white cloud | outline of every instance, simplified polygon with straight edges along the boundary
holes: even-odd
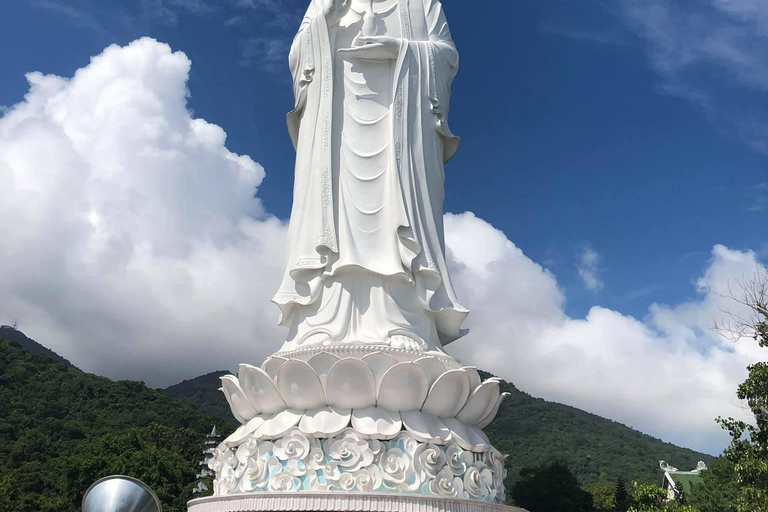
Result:
[[[232,5],[236,8],[255,11],[260,15],[267,12],[271,19],[269,22],[281,27],[287,27],[300,22],[300,17],[303,13],[302,7],[299,7],[283,0],[231,0]],[[261,19],[262,23],[265,20]]]
[[[578,254],[576,268],[585,288],[590,291],[595,292],[602,290],[604,287],[604,283],[600,277],[599,272],[599,266],[602,260],[602,256],[589,246],[585,246],[582,251]]]
[[[755,253],[734,251],[721,246],[714,247],[708,270],[697,282],[697,299],[675,306],[654,305],[642,321],[602,307],[593,307],[585,318],[569,318],[563,311],[564,295],[553,275],[528,258],[500,232],[473,215],[447,216],[447,243],[455,260],[454,278],[462,298],[472,310],[469,320],[470,335],[448,349],[460,358],[516,383],[521,389],[547,399],[566,403],[622,422],[675,443],[713,452],[722,449],[729,438],[713,421],[718,415],[744,417],[744,411],[735,398],[735,389],[746,375],[745,366],[766,356],[749,340],[733,346],[711,330],[713,323],[731,304],[717,293],[727,290],[728,282],[755,271],[757,263]]]
[[[288,51],[290,47],[290,43],[280,39],[272,39],[257,37],[247,39],[243,43],[243,49],[239,63],[243,67],[251,67],[255,65],[270,72],[276,72],[281,69],[285,75],[287,69],[288,55]]]
[[[140,6],[142,18],[149,22],[175,27],[178,23],[178,15],[164,4],[163,0],[141,0]]]
[[[265,307],[278,281],[285,226],[264,215],[259,200],[252,198],[265,173],[250,157],[234,155],[224,147],[226,135],[220,127],[192,118],[186,107],[186,83],[191,64],[186,56],[150,39],[141,39],[124,48],[111,46],[70,79],[36,73],[29,74],[30,92],[0,120],[0,181],[5,185],[0,206],[0,290],[0,311],[5,318],[18,318],[21,326],[86,369],[118,378],[145,378],[152,383],[165,383],[203,371],[232,366],[231,356],[221,346],[247,360],[267,354],[278,334],[273,311]]]
[[[0,118],[0,240],[0,322],[19,321],[20,328],[84,369],[116,378],[146,379],[152,385],[164,385],[217,369],[234,368],[238,362],[257,363],[280,346],[283,333],[276,325],[277,311],[269,302],[282,273],[285,224],[265,213],[254,194],[265,174],[262,168],[248,157],[228,152],[222,128],[192,117],[185,104],[190,63],[186,56],[148,38],[123,47],[111,46],[70,79],[36,73],[29,74],[30,92]],[[530,259],[500,231],[470,213],[446,216],[446,237],[454,278],[462,300],[471,310],[469,336],[448,348],[465,362],[490,370],[533,394],[584,408],[678,443],[709,450],[722,449],[726,437],[712,421],[716,415],[741,414],[733,396],[747,364],[761,356],[753,344],[728,345],[709,330],[724,300],[708,290],[723,288],[728,280],[755,269],[756,254],[715,247],[709,267],[697,284],[697,299],[677,306],[654,305],[643,320],[595,306],[583,320],[564,314],[565,295],[554,275]]]
[[[734,132],[759,152],[768,152],[768,126],[762,106],[764,93],[768,90],[768,62],[763,56],[768,50],[768,5],[761,0],[706,0],[702,2],[688,2],[660,0],[622,0],[620,4],[623,17],[634,32],[645,41],[651,65],[661,78],[660,91],[691,101],[702,109],[713,124],[724,133]]]
[[[52,13],[57,16],[61,16],[68,19],[74,24],[79,27],[86,28],[103,33],[107,32],[98,22],[95,17],[85,12],[79,10],[67,3],[56,0],[33,0],[32,6]]]

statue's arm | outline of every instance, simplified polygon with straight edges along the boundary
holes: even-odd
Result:
[[[299,29],[293,40],[289,53],[289,65],[293,79],[294,85],[294,95],[298,106],[301,94],[301,90],[311,81],[314,73],[314,64],[311,53],[313,52],[312,43],[311,24],[316,15],[316,3],[312,1],[303,19]]]
[[[452,38],[449,26],[440,0],[424,0],[425,13],[429,35],[429,42],[432,43],[433,49],[439,52],[440,56],[455,75],[456,68],[458,68],[459,57],[458,52]]]
[[[314,55],[315,51],[313,37],[313,26],[317,18],[317,2],[313,0],[310,5],[294,38],[290,48],[288,61],[293,81],[294,107],[287,117],[287,127],[295,149],[298,144],[300,121],[307,101],[308,89],[314,78],[317,63]]]
[[[451,35],[450,29],[440,0],[423,0],[429,37],[428,45],[430,75],[428,92],[431,112],[436,116],[438,130],[444,138],[445,144],[445,162],[453,156],[458,146],[459,140],[452,132],[448,124],[448,115],[450,107],[451,86],[458,70],[459,62],[459,55]]]

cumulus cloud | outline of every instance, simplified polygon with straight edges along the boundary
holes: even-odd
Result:
[[[31,88],[22,101],[0,116],[0,240],[0,322],[19,321],[20,328],[86,370],[116,378],[146,379],[152,385],[166,385],[216,369],[234,368],[238,362],[258,363],[280,346],[284,333],[276,325],[277,309],[269,303],[282,272],[286,225],[264,211],[256,193],[265,173],[251,158],[228,151],[224,129],[192,116],[186,105],[190,62],[184,54],[146,37],[125,47],[111,46],[70,78],[32,73],[27,76]],[[722,449],[726,438],[712,420],[718,415],[743,415],[733,396],[747,364],[761,357],[752,343],[730,345],[709,330],[725,300],[710,290],[724,289],[729,280],[755,270],[757,255],[715,246],[709,267],[696,285],[697,298],[679,305],[654,305],[643,320],[595,306],[585,318],[571,318],[563,312],[566,296],[554,275],[529,258],[500,231],[470,213],[446,216],[446,240],[454,278],[461,300],[472,309],[469,336],[448,347],[462,361],[494,372],[532,394],[574,405],[681,444],[711,451]]]
[[[731,281],[754,272],[758,264],[755,253],[734,251],[722,246],[714,247],[709,267],[697,283],[697,299],[676,306],[652,305],[645,319],[637,319],[603,307],[593,307],[585,318],[571,318],[563,313],[564,294],[552,274],[525,256],[504,234],[471,214],[447,217],[447,244],[452,250],[457,287],[472,309],[469,336],[448,348],[460,358],[510,380],[533,395],[568,404],[611,418],[682,445],[715,452],[726,446],[728,438],[713,421],[718,415],[744,417],[745,412],[734,396],[736,386],[746,377],[745,366],[766,356],[750,341],[732,345],[712,331],[713,321],[723,316],[722,310],[734,307],[723,295]],[[489,251],[470,251],[469,247],[493,248]],[[464,253],[452,249],[464,246]]]
[[[585,246],[579,254],[577,258],[577,263],[576,265],[578,273],[586,289],[593,292],[601,291],[604,287],[604,284],[599,274],[599,265],[603,257],[589,246]]]
[[[231,366],[230,350],[247,359],[267,354],[270,341],[277,338],[273,312],[264,307],[275,287],[283,249],[284,225],[266,216],[254,194],[265,173],[250,157],[232,154],[225,146],[226,133],[219,127],[192,117],[186,106],[189,61],[186,56],[150,39],[141,39],[123,48],[112,45],[69,79],[37,73],[27,75],[31,87],[25,98],[0,119],[0,181],[5,185],[0,207],[0,289],[0,311],[58,351],[69,355],[85,369],[117,378],[144,378],[154,384],[168,383],[196,372]]]
[[[700,2],[688,2],[661,0],[622,0],[619,4],[623,18],[631,29],[645,41],[651,65],[661,79],[660,90],[667,94],[680,97],[690,101],[702,109],[708,118],[725,133],[735,132],[755,149],[768,154],[768,125],[763,114],[763,96],[768,89],[768,62],[762,57],[768,50],[768,7],[760,0],[707,0]]]

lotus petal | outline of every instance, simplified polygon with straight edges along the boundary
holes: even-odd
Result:
[[[396,364],[399,362],[396,359],[390,355],[380,352],[374,352],[376,353],[369,354],[363,357],[362,360],[371,367],[375,376],[377,393],[379,389],[381,381],[385,373]]]
[[[422,367],[426,374],[429,380],[429,386],[431,387],[437,380],[440,376],[446,372],[446,367],[440,360],[434,357],[429,356],[417,359],[414,363]]]
[[[290,360],[283,364],[278,371],[277,386],[280,393],[289,408],[294,409],[318,409],[326,406],[325,394],[320,380],[313,369],[308,363],[298,360]]]
[[[399,413],[395,412],[391,412],[381,408],[373,407],[360,410],[354,410],[351,418],[352,426],[362,437],[376,439],[391,439],[397,436],[400,432],[402,428],[402,421]]]
[[[506,397],[510,396],[510,393],[506,392],[500,395],[495,405],[490,413],[477,424],[477,428],[483,429],[491,423],[495,418],[499,410],[502,403]]]
[[[289,360],[278,356],[272,356],[267,359],[262,365],[262,369],[274,380],[276,379],[280,367]]]
[[[491,447],[487,437],[478,429],[464,424],[456,418],[441,418],[445,425],[451,430],[452,436],[452,440],[456,442],[460,447],[466,450],[470,450],[476,452],[485,452]]]
[[[239,422],[244,424],[259,414],[249,402],[244,391],[241,387],[236,377],[232,375],[225,375],[220,378],[222,385],[221,389],[225,396],[230,406],[232,413]]]
[[[474,392],[469,399],[464,407],[456,417],[465,424],[470,425],[475,425],[487,416],[492,410],[498,399],[499,393],[499,381],[496,379],[489,379],[481,384]]]
[[[311,411],[306,411],[299,423],[299,427],[302,432],[317,437],[332,437],[339,434],[346,429],[350,422],[351,409],[336,409],[327,407]]]
[[[446,426],[441,419],[429,414],[424,413],[420,411],[401,412],[402,422],[408,432],[419,441],[426,443],[444,444],[451,439],[451,431]]]
[[[376,406],[393,411],[411,411],[420,410],[427,396],[429,389],[428,379],[424,371],[420,366],[413,363],[399,363],[388,370],[381,380]]]
[[[462,370],[451,370],[441,375],[432,386],[428,396],[422,408],[423,412],[431,414],[438,417],[454,417],[460,412],[467,402],[470,395],[470,379],[466,372]]]
[[[248,365],[243,364],[239,366],[239,381],[251,404],[259,411],[264,414],[272,414],[278,412],[287,408],[272,378],[263,369]]]
[[[290,410],[285,410],[266,419],[264,423],[254,434],[255,437],[263,439],[272,439],[281,437],[289,432],[289,430],[297,425],[303,416],[304,411]]]
[[[470,389],[473,393],[481,383],[482,380],[476,368],[474,367],[463,367],[462,369],[467,372],[470,379]]]
[[[265,421],[263,417],[257,416],[244,425],[242,425],[232,434],[227,438],[226,438],[224,442],[227,446],[232,447],[238,446],[263,425]]]
[[[337,356],[327,352],[321,352],[316,354],[309,359],[308,363],[313,369],[319,378],[324,387],[325,386],[328,374],[331,367],[341,359]]]
[[[376,386],[375,377],[370,367],[360,359],[346,358],[340,360],[333,365],[328,374],[326,385],[326,392],[327,404],[331,407],[345,409],[361,409],[374,406],[376,402]]]
[[[230,436],[226,438],[223,442],[226,446],[231,447],[239,446],[240,443],[249,436],[242,434],[246,429],[247,424],[243,424],[234,431]]]

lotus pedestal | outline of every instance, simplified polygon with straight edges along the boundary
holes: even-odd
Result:
[[[493,420],[503,399],[497,378],[482,382],[476,368],[462,366],[443,353],[435,354],[381,347],[342,347],[276,354],[259,367],[241,364],[238,376],[222,377],[222,390],[241,426],[216,449],[208,465],[215,472],[214,497],[190,501],[189,512],[322,511],[450,511],[475,512],[513,509],[504,506],[504,456],[494,449],[482,429]]]

